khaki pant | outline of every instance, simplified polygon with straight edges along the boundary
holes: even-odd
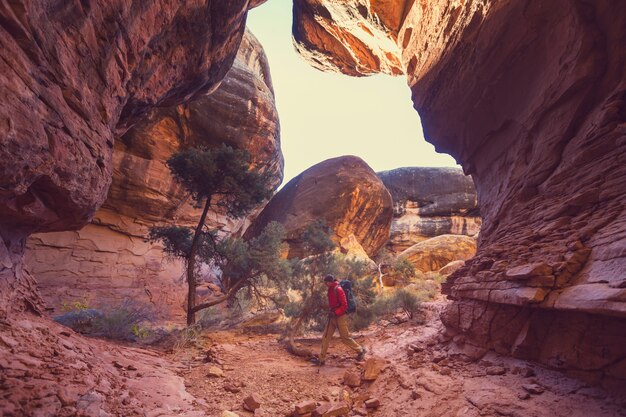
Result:
[[[348,329],[348,322],[347,315],[344,314],[338,317],[332,317],[329,321],[324,333],[322,340],[322,345],[319,359],[324,362],[327,350],[331,339],[337,328],[339,329],[340,337],[343,343],[355,351],[360,352],[362,348],[355,340],[351,338]]]

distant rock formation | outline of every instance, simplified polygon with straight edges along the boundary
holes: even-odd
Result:
[[[464,1],[386,2],[319,0],[294,1],[294,39],[304,57],[316,67],[360,76],[378,72],[393,73],[399,56],[384,46],[391,42],[400,49],[402,71],[406,73],[415,109],[419,112],[426,137],[440,151],[451,153],[475,181],[482,220],[477,256],[453,274],[443,290],[455,301],[441,317],[452,332],[464,333],[477,344],[582,374],[609,386],[623,385],[626,378],[626,193],[626,133],[623,128],[626,111],[626,49],[622,46],[626,33],[626,3],[603,0],[591,2],[552,1],[548,2],[468,2]]]
[[[474,185],[470,177],[464,175],[459,168],[406,167],[377,173],[392,196],[394,208],[394,217],[391,228],[391,236],[387,246],[392,253],[399,253],[417,243],[436,236],[447,234],[478,236],[481,222]]]
[[[474,256],[476,252],[476,240],[470,237],[459,235],[441,235],[436,237],[425,240],[410,247],[399,254],[397,258],[408,260],[418,271],[425,272],[438,271],[451,262],[460,260],[464,261]]]
[[[179,259],[166,259],[160,245],[146,242],[148,227],[159,224],[195,225],[201,212],[191,204],[189,197],[171,176],[165,162],[175,151],[186,146],[214,146],[224,143],[249,151],[255,164],[273,172],[276,187],[282,178],[283,161],[280,146],[279,125],[267,60],[260,44],[250,32],[246,32],[234,64],[217,90],[209,96],[173,107],[154,109],[116,142],[113,158],[113,182],[107,199],[90,224],[77,231],[36,234],[28,241],[27,263],[37,278],[39,288],[46,302],[57,311],[62,304],[75,300],[86,300],[95,307],[116,304],[126,298],[156,305],[161,317],[170,319],[184,314],[185,286],[183,282],[183,265]],[[226,232],[236,232],[248,223],[246,219],[234,221],[214,210],[209,216],[209,224]]]
[[[290,246],[289,257],[302,257],[308,255],[302,246],[301,237],[307,225],[318,219],[323,221],[335,233],[332,237],[338,245],[343,241],[356,252],[353,236],[371,258],[388,240],[392,214],[392,202],[390,194],[372,169],[360,158],[353,156],[342,156],[324,161],[313,166],[291,180],[274,196],[245,233],[244,237],[249,238],[258,235],[269,222],[276,221],[284,225],[287,231],[287,242]]]

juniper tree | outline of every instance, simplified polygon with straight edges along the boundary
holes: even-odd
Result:
[[[230,218],[241,218],[271,196],[271,174],[251,167],[250,157],[247,152],[223,144],[220,148],[190,148],[180,151],[167,160],[167,164],[174,177],[191,195],[196,204],[203,208],[199,221],[193,232],[187,231],[180,227],[152,228],[150,235],[151,239],[164,241],[165,251],[173,255],[183,257],[186,261],[186,274],[188,287],[187,306],[187,325],[195,324],[195,313],[205,307],[206,303],[196,306],[196,264],[200,253],[206,260],[218,257],[218,243],[216,231],[206,230],[205,222],[210,207],[221,208]],[[233,295],[227,292],[226,296]]]

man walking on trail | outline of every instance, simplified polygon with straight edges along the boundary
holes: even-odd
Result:
[[[327,325],[323,335],[321,351],[319,358],[316,362],[320,365],[324,365],[327,350],[331,339],[337,328],[339,329],[340,336],[343,343],[358,353],[357,360],[362,360],[366,352],[365,348],[360,346],[350,335],[348,329],[348,322],[346,312],[348,305],[345,293],[333,275],[328,275],[323,279],[328,289],[329,317]]]

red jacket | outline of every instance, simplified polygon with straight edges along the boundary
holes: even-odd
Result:
[[[335,280],[328,289],[328,301],[330,310],[335,313],[337,317],[345,314],[348,307],[346,296],[344,291]]]

